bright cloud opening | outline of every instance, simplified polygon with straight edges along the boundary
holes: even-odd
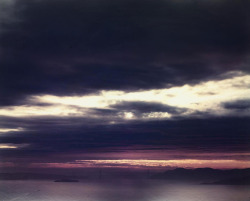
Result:
[[[183,117],[198,113],[208,113],[217,116],[230,115],[232,110],[225,109],[221,104],[225,102],[235,101],[245,99],[250,99],[250,75],[244,74],[240,72],[231,72],[231,77],[220,80],[207,81],[194,85],[186,85],[179,87],[175,87],[163,89],[157,89],[131,92],[119,91],[108,91],[104,90],[99,93],[94,95],[76,96],[56,96],[52,95],[32,96],[29,99],[30,105],[21,106],[3,107],[0,111],[0,115],[9,116],[79,116],[91,118],[105,118],[92,113],[91,114],[91,109],[104,109],[115,110],[114,105],[121,103],[134,102],[157,103],[168,106],[179,108],[183,108],[187,111],[180,114],[173,114],[161,111],[153,112],[146,112],[139,116],[134,115],[133,111],[118,111],[117,113],[113,113],[109,118],[118,119],[128,120],[137,119],[169,119],[175,116],[179,116]],[[51,104],[47,106],[33,106],[38,103]],[[248,112],[242,112],[236,115],[249,115]]]

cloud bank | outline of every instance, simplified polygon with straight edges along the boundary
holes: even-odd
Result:
[[[103,150],[110,158],[115,152],[126,160],[130,151],[124,149],[131,149],[134,153],[142,147],[148,147],[141,159],[150,154],[151,160],[155,160],[154,150],[161,150],[165,152],[182,150],[206,153],[221,153],[216,158],[225,158],[224,154],[230,152],[239,153],[234,159],[244,158],[249,151],[250,110],[249,37],[249,15],[250,5],[248,1],[215,0],[211,1],[173,1],[130,0],[112,1],[49,0],[29,1],[23,0],[9,1],[1,0],[0,5],[0,135],[1,159],[4,164],[32,164],[39,157],[40,163],[53,162],[64,163],[80,160],[100,160]],[[94,153],[99,153],[93,158],[79,158],[75,156],[85,153],[92,157]],[[61,159],[66,153],[71,156],[66,161]],[[190,155],[185,159],[192,159]]]

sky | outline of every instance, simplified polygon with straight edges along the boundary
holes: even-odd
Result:
[[[4,171],[13,168],[17,171],[22,168],[62,168],[134,168],[138,169],[157,168],[163,169],[180,167],[187,168],[250,168],[250,17],[250,2],[246,0],[173,0],[93,0],[89,1],[75,0],[0,0],[0,170]]]

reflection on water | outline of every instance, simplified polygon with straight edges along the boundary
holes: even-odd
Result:
[[[152,181],[148,180],[146,181],[118,180],[120,181],[106,182],[94,182],[64,183],[55,183],[51,181],[0,181],[0,200],[3,201],[250,201],[250,195],[249,186],[234,186],[212,185],[176,184],[169,184],[159,181]]]

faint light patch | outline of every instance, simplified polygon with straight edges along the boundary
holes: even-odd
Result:
[[[0,162],[0,168],[13,167],[15,167],[15,164],[12,162]]]
[[[23,148],[28,146],[28,144],[20,144],[6,143],[0,143],[0,149],[14,149]]]
[[[84,168],[93,167],[93,165],[91,164],[87,164],[75,163],[68,162],[64,163],[32,163],[30,166],[30,167],[35,168],[67,168],[65,169],[70,168]]]
[[[14,149],[18,148],[18,146],[7,144],[0,144],[0,149]]]
[[[25,129],[21,127],[17,127],[19,128],[0,128],[0,133],[16,132],[24,131]]]
[[[17,9],[15,5],[17,1],[18,0],[1,0],[0,3],[0,33],[5,31],[5,29],[3,25],[13,23],[21,20],[15,16],[16,9]]]
[[[127,119],[133,119],[134,118],[134,114],[131,112],[125,112],[124,114],[124,118]]]

